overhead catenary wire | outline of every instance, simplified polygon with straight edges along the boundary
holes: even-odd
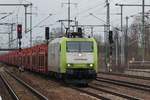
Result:
[[[9,14],[4,16],[0,18],[0,20],[4,19],[13,14],[14,13],[9,13]]]
[[[97,5],[94,5],[91,7],[81,11],[79,13],[75,14],[72,16],[70,17],[73,18],[78,15],[78,16],[82,14],[87,13],[87,11],[89,11],[96,8],[101,6],[104,5],[104,1],[103,3],[96,4],[98,3],[95,4]]]
[[[45,18],[43,19],[34,26],[29,30],[28,29],[26,33],[30,32],[32,30],[37,27],[46,20],[51,16],[53,15],[51,14],[50,14]]]
[[[104,23],[104,25],[108,26],[107,25],[106,21],[105,21],[102,19],[96,16],[92,13],[90,13],[88,14],[96,18]],[[115,28],[117,27],[114,27],[111,23],[110,25],[111,27]],[[122,31],[120,30],[117,28],[118,31]]]

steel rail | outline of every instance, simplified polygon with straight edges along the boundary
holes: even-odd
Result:
[[[89,86],[89,87],[94,89],[100,91],[114,95],[120,97],[131,100],[141,100],[141,98],[137,98],[132,96],[121,93],[117,92],[114,92],[110,90],[98,87],[97,87],[90,85]]]
[[[12,77],[17,80],[17,81],[23,85],[31,91],[38,97],[39,97],[40,100],[48,100],[48,98],[35,89],[25,82],[16,76],[11,73],[7,70],[5,68],[6,73],[7,73]]]
[[[126,77],[133,78],[146,80],[150,80],[150,77],[145,77],[141,76],[131,75],[126,74],[116,73],[104,72],[97,72],[100,74],[113,75],[117,76]]]
[[[97,94],[89,91],[87,91],[83,89],[75,87],[71,87],[71,88],[83,93],[88,94],[86,95],[92,96],[99,99],[106,100],[112,100],[108,98]]]
[[[132,88],[141,90],[146,91],[150,92],[148,91],[150,91],[150,86],[148,85],[140,84],[126,81],[119,80],[109,79],[110,78],[97,77],[96,80],[99,81],[113,84],[123,86]]]
[[[14,100],[21,100],[19,98],[14,91],[7,81],[3,76],[4,75],[0,74],[0,78],[1,78],[5,85],[8,90],[8,91],[12,97],[13,99]]]

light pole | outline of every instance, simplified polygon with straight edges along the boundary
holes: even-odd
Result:
[[[129,18],[130,17],[126,16],[126,26],[125,39],[125,64],[129,63],[128,62],[128,22]]]
[[[143,46],[143,54],[142,59],[144,63],[145,51],[145,39],[144,41],[145,37],[145,26],[144,28],[145,22],[144,23],[145,19],[144,15],[145,11],[145,0],[142,0],[142,32],[143,34],[142,38],[143,44],[142,42]]]

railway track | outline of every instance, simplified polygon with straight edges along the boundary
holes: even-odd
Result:
[[[0,87],[3,91],[3,96],[2,94],[1,99],[5,99],[6,100],[6,99],[9,100],[10,99],[15,100],[19,100],[18,96],[16,94],[9,84],[6,80],[2,75],[0,72],[0,83],[1,87]],[[6,91],[8,92],[5,92]]]
[[[7,70],[4,71],[6,72],[4,72],[0,75],[4,78],[2,79],[5,80],[11,89],[11,91],[13,91],[11,95],[15,95],[13,97],[14,100],[47,100],[49,99],[42,94],[33,88],[25,82],[11,73]]]
[[[96,94],[98,93],[93,93],[92,91],[88,91],[86,87],[86,89],[74,87],[70,87],[78,91],[86,94],[90,96],[94,97],[98,99],[107,100],[112,100],[107,97],[100,95]]]
[[[89,84],[88,88],[83,89],[81,88],[77,88],[76,90],[83,92],[94,97],[99,98],[97,99],[113,100],[119,97],[120,97],[119,100],[121,97],[121,100],[140,100],[143,99],[132,95],[128,93],[120,92],[122,91],[118,92],[120,91],[115,91],[115,89],[111,89],[110,87],[105,87],[102,85],[97,86],[96,84]],[[144,91],[145,92],[149,93],[150,89],[150,85],[146,85],[132,82],[127,81],[117,80],[106,78],[105,78],[98,76],[96,79],[97,82],[100,82],[107,83],[115,85],[122,86],[129,88],[134,91],[133,89],[140,90]],[[105,94],[109,94],[107,95],[101,95],[102,93]],[[131,78],[135,78],[137,77],[133,77]],[[117,75],[119,74],[114,74]],[[127,77],[129,76],[124,76]],[[93,92],[96,91],[98,92]],[[108,96],[109,95],[111,96]]]
[[[106,89],[92,85],[87,86],[89,87],[84,88],[70,87],[78,91],[85,93],[90,96],[94,97],[98,99],[107,100],[142,100],[139,98],[135,98],[137,97],[132,96],[117,92],[112,91],[108,89]]]
[[[96,98],[104,100],[113,100],[117,99],[126,100],[139,100],[141,99],[132,96],[120,93],[109,91],[111,90],[100,88],[95,86],[89,85],[89,87],[84,88],[72,87],[71,85],[71,89],[72,88],[83,93],[84,94],[86,94],[95,98]]]
[[[129,94],[129,95],[118,92],[115,91],[115,92],[108,88],[107,89],[99,86],[93,85],[90,84],[89,87],[84,88],[72,87],[71,85],[71,89],[72,88],[83,93],[84,94],[97,98],[99,100],[99,99],[106,100],[141,100],[141,98],[138,98],[133,96]],[[66,87],[66,84],[65,85]],[[68,88],[68,85],[67,86]]]
[[[114,79],[104,78],[99,76],[99,77],[96,78],[97,81],[104,82],[117,85],[122,86],[129,87],[135,89],[146,91],[148,91],[149,93],[150,89],[150,85],[147,85],[135,83],[126,81],[118,80]]]
[[[116,73],[104,72],[99,72],[99,74],[114,75],[117,76],[126,77],[139,79],[146,80],[150,80],[150,77],[145,77],[141,76],[131,75],[126,74]]]

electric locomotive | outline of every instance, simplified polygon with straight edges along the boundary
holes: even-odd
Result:
[[[77,79],[88,79],[88,80],[96,78],[97,68],[97,45],[95,40],[93,39],[95,38],[68,38],[64,37],[62,38],[58,38],[51,41],[48,46],[48,70],[51,72],[55,72],[60,77],[65,77],[65,78],[74,80]]]

